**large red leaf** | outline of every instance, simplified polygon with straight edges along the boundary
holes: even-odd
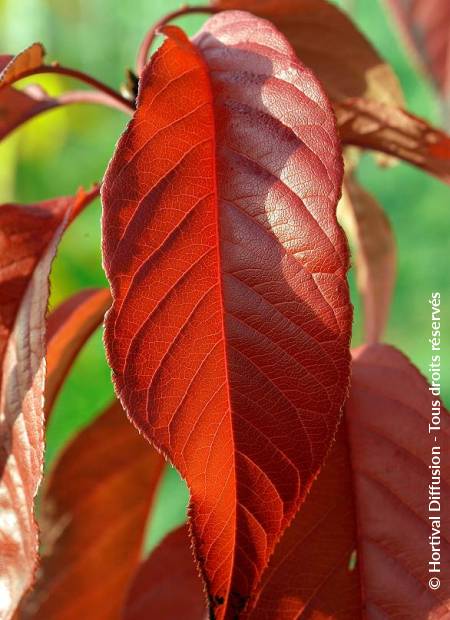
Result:
[[[10,618],[22,594],[32,583],[37,551],[37,534],[33,516],[33,501],[41,477],[43,442],[43,395],[45,371],[44,355],[45,349],[45,317],[48,299],[48,278],[51,264],[60,237],[69,220],[98,193],[97,189],[87,194],[80,192],[76,198],[63,198],[28,206],[9,204],[0,206],[0,366],[0,415],[1,427],[0,450],[0,531],[0,614],[2,618]]]
[[[336,101],[362,96],[386,103],[401,106],[405,103],[399,82],[393,71],[343,11],[326,0],[211,0],[213,5],[222,9],[243,9],[270,20],[287,38],[294,48],[300,60],[310,67],[322,82],[329,96]]]
[[[86,289],[69,298],[49,315],[47,329],[47,361],[45,389],[45,407],[46,415],[49,415],[62,384],[77,355],[87,340],[101,323],[105,313],[111,302],[111,297],[108,289]]]
[[[382,337],[388,318],[395,283],[396,267],[396,249],[395,238],[389,220],[384,211],[375,198],[360,186],[352,174],[346,174],[344,184],[342,200],[340,204],[342,216],[348,224],[350,236],[355,244],[355,261],[357,285],[364,305],[364,339],[366,343],[378,342]]]
[[[41,520],[42,563],[38,573],[36,587],[22,607],[22,617],[46,620],[93,618],[100,620],[119,619],[129,583],[139,564],[142,544],[150,508],[164,464],[164,458],[148,445],[126,418],[117,402],[91,424],[83,430],[65,449],[49,477],[41,503]]]
[[[248,620],[379,620],[383,618],[445,620],[450,616],[450,580],[445,571],[450,564],[450,513],[445,501],[450,481],[450,468],[445,458],[450,449],[450,420],[448,412],[441,407],[441,429],[437,434],[437,443],[428,431],[434,397],[430,392],[427,382],[400,352],[387,345],[370,345],[355,351],[351,392],[346,408],[346,423],[339,430],[336,442],[305,503],[278,545],[265,573]],[[432,551],[428,539],[432,532],[429,507],[429,485],[432,481],[431,462],[432,450],[437,444],[441,450],[441,574],[427,573]],[[180,531],[166,551],[171,566],[185,565],[190,554],[187,536],[183,537]],[[156,560],[164,554],[164,542],[157,555],[150,556],[145,569],[148,575],[157,575]],[[152,602],[154,612],[165,604],[165,596],[159,601],[154,590]],[[433,590],[428,584],[429,579],[437,576],[441,579],[440,589]],[[183,583],[176,583],[181,598],[180,603],[187,600]],[[189,585],[195,579],[194,569],[184,577]],[[192,620],[202,620],[198,613]],[[140,600],[143,607],[146,599],[141,596]]]
[[[210,18],[192,45],[177,27],[165,30],[169,37],[142,75],[137,112],[120,142],[103,184],[103,244],[105,269],[112,285],[113,304],[105,323],[105,341],[117,391],[129,415],[145,435],[166,453],[187,480],[191,494],[190,516],[196,556],[207,585],[213,616],[231,619],[243,609],[262,573],[277,540],[300,505],[329,447],[347,389],[351,313],[346,282],[347,248],[334,214],[342,177],[341,157],[331,109],[313,74],[299,63],[287,42],[270,23],[243,12],[227,12]]]
[[[446,0],[387,0],[388,5],[392,7],[393,13],[397,19],[408,44],[416,56],[430,73],[439,89],[446,97],[450,97],[450,3]]]
[[[207,615],[201,581],[195,566],[191,549],[189,547],[189,539],[188,528],[184,525],[165,537],[161,543],[143,563],[134,578],[129,591],[123,614],[123,620],[147,620],[152,616],[160,620],[172,620],[179,618],[186,620],[206,620]]]
[[[424,120],[414,116],[403,110],[365,99],[356,99],[335,105],[340,135],[343,143],[376,150],[402,159],[431,173],[447,183],[450,183],[450,137],[443,132],[431,126]]]

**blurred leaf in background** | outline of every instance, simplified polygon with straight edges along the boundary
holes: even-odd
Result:
[[[448,186],[403,163],[382,171],[370,153],[362,157],[358,172],[359,180],[383,205],[393,225],[398,245],[398,278],[386,340],[403,350],[426,375],[429,361],[429,298],[432,291],[440,290],[444,304],[443,315],[449,316],[450,284],[446,267],[450,250]],[[124,81],[126,68],[133,68],[138,47],[148,27],[164,14],[181,6],[177,0],[136,0],[131,4],[112,0],[0,0],[0,53],[16,53],[36,40],[44,43],[50,61],[56,60],[87,72],[116,88]],[[101,179],[127,119],[121,112],[90,106],[72,106],[47,113],[14,133],[0,145],[0,201],[32,201],[72,193],[81,185],[86,187]],[[99,330],[82,352],[60,396],[48,431],[47,464],[52,461],[65,442],[103,410],[112,397],[113,391]],[[381,0],[340,0],[337,4],[350,12],[354,20],[393,67],[402,82],[409,110],[441,126],[437,100],[430,84],[414,70]],[[98,200],[86,210],[65,235],[53,268],[51,307],[85,286],[106,286],[100,258],[100,205]],[[147,548],[154,547],[165,533],[184,520],[188,496],[186,488],[174,469],[168,468],[159,496],[147,543]],[[350,276],[355,307],[354,344],[360,344],[363,329],[352,270]],[[60,77],[46,76],[39,80],[51,94],[58,94],[70,81]],[[192,35],[204,20],[199,15],[184,18],[180,23]],[[449,350],[449,322],[444,327],[443,350]],[[444,386],[444,398],[450,398],[450,383]]]

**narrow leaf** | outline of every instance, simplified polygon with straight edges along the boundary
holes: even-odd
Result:
[[[123,620],[146,620],[152,616],[161,620],[172,620],[179,618],[186,620],[207,620],[207,614],[201,580],[195,566],[192,551],[189,547],[189,535],[187,526],[182,526],[165,537],[160,544],[142,564],[131,585],[123,614]]]
[[[450,98],[450,3],[446,0],[387,0],[387,4],[391,7],[394,15],[397,19],[401,30],[411,51],[424,69],[431,75],[438,89],[446,98]]]
[[[22,595],[32,584],[37,552],[37,533],[33,515],[33,501],[41,478],[43,443],[43,397],[45,370],[45,317],[48,300],[48,280],[51,264],[60,237],[69,220],[98,193],[94,191],[87,194],[80,192],[76,198],[63,198],[29,206],[10,204],[0,206],[0,394],[0,511],[2,515],[0,522],[1,535],[0,544],[0,617],[7,619],[11,617]]]
[[[355,243],[357,285],[362,297],[364,308],[365,342],[370,343],[378,342],[382,336],[388,319],[390,306],[395,283],[396,267],[396,248],[394,235],[387,217],[385,213],[373,196],[363,189],[352,175],[346,175],[341,203],[344,215],[350,223],[351,235]]]
[[[364,99],[356,99],[336,105],[339,130],[343,144],[353,145],[369,149],[373,149],[402,159],[436,176],[446,183],[450,183],[450,137],[443,132],[430,126],[427,122],[402,110]]]
[[[343,11],[326,0],[212,0],[213,5],[222,9],[242,9],[270,20],[287,37],[301,61],[311,68],[323,84],[329,96],[335,101],[340,101],[355,97],[363,97],[398,106],[404,106],[404,100],[399,81],[391,68],[380,56],[368,40],[356,27]]]
[[[164,459],[148,445],[126,418],[120,406],[117,402],[78,435],[66,448],[51,473],[42,498],[41,507],[42,512],[41,525],[42,561],[35,589],[25,600],[21,617],[36,620],[73,620],[81,618],[93,618],[100,620],[119,618],[129,583],[140,562],[141,549],[149,512],[164,464]]]
[[[102,186],[104,265],[112,287],[113,304],[105,322],[105,341],[117,391],[127,411],[142,432],[166,454],[187,480],[191,494],[190,520],[196,557],[207,585],[213,618],[233,618],[241,612],[258,582],[277,541],[299,507],[331,443],[347,388],[351,312],[346,281],[347,246],[334,214],[342,177],[341,156],[331,108],[313,74],[299,63],[287,42],[270,23],[243,12],[223,12],[209,20],[191,44],[177,27],[166,28],[168,38],[142,75],[136,115],[121,139]]]
[[[77,355],[87,340],[101,323],[111,302],[110,294],[108,289],[87,289],[73,296],[63,303],[49,316],[47,328],[47,368],[45,388],[45,407],[46,417],[48,417],[61,386]]]

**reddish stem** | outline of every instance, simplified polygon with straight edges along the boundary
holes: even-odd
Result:
[[[202,13],[209,14],[214,14],[220,11],[220,9],[208,6],[195,6],[197,7],[182,6],[181,8],[168,14],[158,21],[154,25],[147,33],[139,49],[136,65],[136,72],[138,76],[140,76],[146,64],[151,46],[158,32],[162,27],[178,17],[190,14]]]
[[[121,94],[93,77],[78,70],[56,64],[54,65],[43,65],[25,72],[21,72],[20,79],[34,75],[52,73],[62,75],[76,79],[85,83],[104,93],[119,104],[121,109],[125,108],[134,112],[134,104],[121,95]]]

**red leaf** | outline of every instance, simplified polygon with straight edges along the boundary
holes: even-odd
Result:
[[[28,206],[9,204],[0,206],[0,358],[1,370],[0,419],[1,423],[0,454],[0,505],[2,534],[0,544],[2,567],[0,575],[0,614],[2,618],[10,618],[23,594],[32,583],[37,551],[37,534],[33,516],[33,502],[41,477],[43,441],[43,397],[45,366],[44,360],[45,342],[45,316],[48,299],[48,278],[51,264],[60,237],[70,218],[97,194],[95,190],[87,194],[81,191],[76,198],[63,198]]]
[[[443,571],[440,589],[434,591],[428,587],[428,563],[431,559],[429,537],[432,533],[428,503],[432,473],[430,469],[433,447],[439,445],[441,452],[441,489],[446,494],[450,483],[450,466],[444,456],[450,453],[450,415],[441,404],[441,431],[429,434],[428,430],[436,397],[431,394],[426,381],[403,354],[389,346],[376,345],[362,348],[356,352],[353,370],[351,398],[346,407],[357,507],[359,539],[358,550],[360,558],[359,567],[365,594],[365,604],[369,618],[378,618],[382,611],[385,616],[409,619],[426,618],[437,620],[448,618],[450,613],[450,581]],[[441,554],[442,568],[450,565],[450,514],[448,504],[442,501],[441,542]]]
[[[0,141],[6,137],[15,129],[34,117],[59,105],[58,100],[48,96],[44,90],[37,86],[31,86],[21,91],[10,87],[5,87],[0,90]]]
[[[450,97],[450,3],[446,0],[387,0],[398,21],[407,43],[415,55],[430,73],[439,89],[446,97]]]
[[[45,50],[41,43],[34,43],[16,56],[0,56],[0,88],[10,85],[26,76],[32,71],[43,65],[43,61],[45,56]]]
[[[362,96],[382,102],[400,106],[405,105],[399,81],[391,68],[380,56],[368,40],[356,27],[343,11],[326,0],[212,0],[211,4],[222,9],[243,9],[270,20],[287,38],[294,48],[300,60],[310,67],[322,82],[329,96],[336,101]]]
[[[441,588],[434,591],[428,587],[428,564],[431,554],[429,539],[431,528],[428,509],[431,454],[434,438],[428,434],[433,397],[425,380],[401,352],[385,344],[362,347],[354,356],[352,387],[346,410],[346,424],[342,425],[324,466],[299,512],[279,543],[264,575],[247,620],[344,620],[389,618],[444,620],[449,614],[450,579],[443,573],[450,560],[450,524],[448,507],[442,502],[441,525]],[[183,566],[183,573],[172,585],[178,604],[187,603],[189,593],[197,592],[196,606],[200,603],[201,595],[195,583],[195,570],[187,565],[191,554],[184,528],[162,543],[160,549],[149,557],[133,590],[140,613],[125,620],[140,620],[165,608],[167,597],[164,591],[158,596],[158,564],[164,556],[167,560],[169,575],[178,566]],[[441,491],[445,491],[450,481],[450,469],[442,459],[450,450],[450,421],[448,412],[442,407],[438,444],[441,448]],[[147,600],[143,593],[146,582],[149,593]],[[191,620],[203,620],[198,611]]]
[[[395,156],[423,169],[436,176],[447,183],[450,183],[450,137],[443,132],[430,126],[427,122],[402,110],[364,99],[357,99],[336,105],[336,110],[340,135],[343,143],[376,150]]]
[[[0,56],[0,141],[15,129],[38,114],[58,106],[58,100],[51,97],[39,86],[29,86],[22,90],[13,89],[10,84],[19,79],[26,69],[41,66],[44,52],[41,44],[35,44],[17,56]]]
[[[152,616],[160,620],[172,620],[179,618],[185,620],[206,620],[207,615],[201,581],[195,566],[192,552],[189,547],[189,536],[187,526],[182,526],[165,537],[161,543],[142,564],[131,585],[123,614],[123,620],[146,620]]]
[[[347,439],[341,429],[336,443],[306,502],[277,548],[265,575],[251,620],[354,620],[361,617],[373,620],[383,617],[410,620],[425,618],[436,620],[447,618],[449,613],[450,581],[443,574],[441,589],[433,591],[428,585],[428,563],[431,558],[429,538],[431,531],[428,508],[428,486],[431,481],[430,462],[434,439],[428,433],[433,397],[424,378],[398,350],[386,345],[373,345],[361,348],[354,355],[351,392],[346,408]],[[442,567],[450,565],[448,508],[443,505],[442,520]],[[438,435],[443,457],[450,449],[450,418],[443,407],[441,414],[442,428]],[[442,461],[442,490],[450,483],[450,468]]]
[[[362,297],[364,308],[365,343],[377,343],[382,337],[387,322],[395,283],[396,267],[396,247],[394,235],[387,216],[374,197],[363,189],[352,175],[348,174],[345,179],[341,206],[344,216],[350,224],[350,233],[355,243],[357,285]]]
[[[48,417],[63,382],[74,360],[84,344],[103,320],[104,315],[111,302],[111,297],[108,289],[87,289],[73,296],[63,303],[49,316],[47,328],[47,361],[45,391],[45,412]]]
[[[164,465],[164,459],[144,441],[127,419],[117,401],[68,445],[52,471],[42,501],[41,541],[43,558],[35,590],[24,602],[23,617],[46,620],[93,618],[100,620],[118,618],[131,579],[139,564],[142,544],[150,508]]]
[[[113,305],[106,318],[105,341],[117,391],[130,416],[146,436],[166,453],[187,480],[191,493],[191,520],[196,556],[207,584],[211,605],[217,618],[231,618],[241,611],[259,580],[279,536],[295,514],[321,464],[333,436],[347,388],[349,338],[351,314],[346,283],[347,247],[334,215],[342,177],[341,157],[331,109],[313,74],[299,64],[288,44],[271,24],[244,12],[221,13],[208,21],[192,45],[177,27],[166,29],[169,37],[143,73],[136,115],[120,141],[103,186],[103,242],[105,269],[112,285]]]

